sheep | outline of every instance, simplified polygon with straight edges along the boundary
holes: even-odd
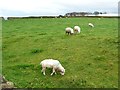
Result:
[[[41,61],[40,65],[42,66],[42,70],[40,71],[44,74],[42,75],[45,75],[46,66],[48,68],[52,68],[53,72],[52,70],[51,76],[55,73],[56,75],[56,71],[60,72],[61,75],[64,75],[65,74],[65,70],[63,66],[62,66],[58,60],[48,59],[44,59],[46,60]]]
[[[95,26],[91,23],[88,23],[89,26],[93,28]]]
[[[1,86],[0,89],[11,88],[16,88],[13,83],[14,82],[11,82],[7,80],[6,79],[3,75],[0,75],[0,77],[1,83],[0,81]]]
[[[71,27],[67,27],[65,30],[67,34],[68,32],[68,35],[70,35],[74,34],[74,32],[72,28]]]
[[[78,26],[74,26],[74,32],[76,33],[80,33],[80,27]]]

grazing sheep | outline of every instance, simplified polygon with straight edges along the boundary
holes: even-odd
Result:
[[[53,70],[51,74],[52,76],[55,72],[56,75],[56,71],[60,72],[61,75],[64,75],[65,74],[65,70],[63,66],[62,66],[58,60],[48,59],[44,59],[46,60],[41,61],[40,65],[42,65],[42,68],[41,73],[42,71],[45,76],[45,71],[47,66],[47,68],[52,68]]]
[[[89,26],[93,28],[95,26],[91,23],[88,23]]]
[[[68,35],[70,35],[74,34],[74,32],[72,28],[71,27],[67,27],[65,30],[67,34],[68,32]]]
[[[76,33],[80,33],[80,27],[78,26],[74,26],[74,32]]]

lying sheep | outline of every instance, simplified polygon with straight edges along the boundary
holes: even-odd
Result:
[[[74,32],[76,33],[80,33],[80,27],[78,26],[74,26]]]
[[[67,34],[68,32],[68,35],[70,35],[74,34],[74,32],[72,28],[71,27],[67,27],[65,30]]]
[[[95,26],[91,23],[88,23],[89,26],[93,28]]]
[[[52,68],[53,70],[51,74],[52,76],[55,72],[56,75],[56,71],[60,72],[61,75],[64,75],[65,74],[65,70],[63,66],[62,68],[62,66],[58,60],[48,59],[44,59],[46,60],[41,61],[40,65],[42,65],[42,68],[41,73],[42,71],[45,76],[45,71],[47,66],[47,68]]]
[[[10,88],[8,89],[13,88],[17,88],[15,87],[14,86],[13,82],[11,82],[5,79],[6,78],[2,75],[0,75],[0,80],[1,80],[0,84],[1,84],[0,90],[3,89],[5,89]]]

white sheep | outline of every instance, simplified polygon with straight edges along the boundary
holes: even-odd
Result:
[[[70,35],[74,34],[74,32],[72,28],[71,27],[67,27],[65,30],[67,34],[68,32],[68,35]]]
[[[95,26],[91,23],[88,23],[89,26],[93,28]]]
[[[74,32],[76,33],[80,33],[80,31],[81,31],[79,26],[74,26]]]
[[[53,70],[51,74],[52,76],[55,72],[56,75],[56,71],[60,72],[61,75],[64,75],[65,74],[65,70],[63,66],[62,66],[58,60],[48,59],[44,59],[46,60],[41,61],[40,65],[42,65],[42,68],[41,73],[42,71],[44,76],[45,74],[46,66],[48,68],[52,68]]]

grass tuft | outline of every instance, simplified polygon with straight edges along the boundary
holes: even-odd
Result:
[[[36,54],[41,53],[45,50],[42,49],[32,49],[31,52],[32,54]]]

